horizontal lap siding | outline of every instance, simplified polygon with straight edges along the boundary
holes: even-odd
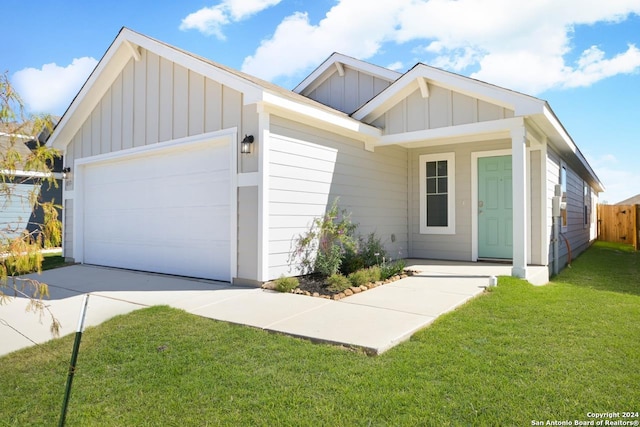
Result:
[[[560,183],[560,169],[562,164],[565,165],[567,173],[567,227],[560,233],[568,240],[571,251],[572,260],[588,247],[592,239],[591,234],[591,224],[585,226],[584,221],[584,212],[583,179],[567,164],[562,163],[558,154],[554,151],[550,149],[548,152],[547,169],[548,177],[548,192],[550,199],[554,196],[555,185]],[[559,255],[561,267],[569,261],[569,249],[565,240],[561,236],[559,244]],[[550,241],[549,257],[550,264],[553,260],[553,245],[551,240],[553,231],[550,226],[549,231]],[[552,215],[550,206],[549,211],[549,217]],[[588,198],[588,204],[592,203]]]
[[[584,225],[584,202],[583,179],[567,165],[567,213],[568,217],[567,224],[567,229],[563,233],[571,245],[572,257],[575,257],[587,248],[590,242],[590,229]]]
[[[406,256],[407,246],[407,151],[399,147],[377,149],[374,153],[364,150],[362,143],[327,132],[297,124],[273,115],[269,151],[269,278],[275,278],[283,274],[299,274],[296,264],[290,267],[290,253],[293,248],[295,238],[308,230],[316,217],[322,216],[331,205],[335,198],[339,198],[339,207],[352,213],[352,222],[358,224],[357,232],[363,235],[374,232],[384,243],[391,257]]]
[[[409,169],[411,184],[409,219],[409,230],[411,242],[409,256],[417,258],[425,258],[449,260],[471,260],[472,242],[472,232],[471,203],[472,199],[471,176],[471,152],[507,149],[511,149],[511,142],[507,140],[502,141],[479,142],[446,146],[442,146],[435,148],[423,148],[411,150],[409,156]],[[420,219],[419,156],[425,154],[451,153],[455,152],[455,234],[451,235],[425,234],[420,234]]]

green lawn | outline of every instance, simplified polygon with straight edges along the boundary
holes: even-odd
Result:
[[[530,426],[533,420],[587,420],[587,412],[640,411],[640,255],[620,246],[597,243],[547,286],[537,288],[517,279],[501,277],[497,288],[443,317],[408,341],[380,356],[372,357],[356,352],[193,316],[168,307],[154,307],[118,317],[85,332],[67,418],[68,426],[314,425],[341,426],[453,425]],[[55,425],[58,419],[72,344],[71,336],[0,358],[0,425]]]
[[[50,253],[44,254],[44,259],[42,265],[42,271],[61,267],[66,265],[64,258],[60,252],[56,252],[54,253]]]

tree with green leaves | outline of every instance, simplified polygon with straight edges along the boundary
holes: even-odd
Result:
[[[6,72],[0,76],[0,207],[21,204],[29,211],[40,209],[44,213],[42,223],[24,227],[24,221],[8,220],[0,221],[0,304],[6,304],[16,297],[23,297],[29,300],[27,310],[43,316],[48,315],[51,319],[51,332],[56,336],[59,332],[59,323],[43,301],[49,294],[47,285],[36,280],[20,277],[26,274],[41,271],[43,260],[42,248],[59,246],[61,242],[61,226],[55,201],[42,202],[41,189],[58,185],[52,170],[55,159],[60,156],[57,151],[46,146],[42,140],[42,135],[49,135],[53,129],[53,122],[50,115],[27,115],[21,98],[13,88]]]

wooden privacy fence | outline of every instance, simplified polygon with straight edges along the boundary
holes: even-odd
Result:
[[[636,250],[640,250],[640,205],[605,205],[599,204],[597,208],[598,220],[598,240],[610,242],[625,243],[633,245]]]

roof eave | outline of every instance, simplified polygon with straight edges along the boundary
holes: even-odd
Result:
[[[126,65],[131,59],[140,60],[140,48],[153,52],[170,60],[218,81],[245,94],[245,103],[253,102],[252,100],[259,99],[263,90],[260,86],[241,77],[206,63],[199,59],[153,39],[126,28],[122,28],[118,35],[105,53],[62,117],[48,141],[47,145],[63,151],[73,137]]]
[[[552,145],[562,153],[571,155],[578,162],[573,166],[581,166],[591,179],[590,184],[599,192],[605,192],[605,187],[587,160],[555,114],[547,102],[545,102],[542,114],[530,117],[533,120],[543,127]]]

